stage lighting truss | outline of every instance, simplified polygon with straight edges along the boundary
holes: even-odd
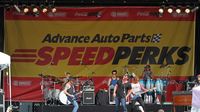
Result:
[[[170,14],[175,13],[179,14],[184,13],[188,14],[196,11],[200,8],[199,7],[198,5],[194,6],[186,5],[187,6],[179,5],[177,6],[173,5],[165,6],[167,5],[163,5],[159,7],[161,8],[158,9],[159,14],[163,14],[165,11],[165,10]]]
[[[48,12],[55,13],[57,12],[57,8],[55,6],[51,4],[52,5],[42,5],[38,6],[34,4],[30,5],[23,4],[21,5],[15,5],[17,4],[13,5],[7,4],[3,7],[5,7],[5,11],[10,11],[10,9],[13,9],[19,13],[29,14],[38,15],[41,13],[46,13]]]

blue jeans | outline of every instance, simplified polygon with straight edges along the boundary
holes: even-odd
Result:
[[[79,107],[79,106],[76,100],[73,100],[72,103],[74,107],[72,112],[77,112]]]
[[[123,108],[123,112],[127,112],[126,103],[126,102],[125,98],[121,98],[115,97],[115,111],[113,112],[119,112],[119,106],[121,101],[121,104]]]

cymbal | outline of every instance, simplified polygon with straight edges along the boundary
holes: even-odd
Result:
[[[48,78],[50,76],[47,75],[39,74],[37,75],[43,78]]]

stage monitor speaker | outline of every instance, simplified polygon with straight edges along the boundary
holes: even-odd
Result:
[[[3,90],[4,89],[0,89],[0,112],[5,112],[5,96]]]
[[[113,96],[114,88],[110,87],[109,88],[109,104],[115,104],[115,101]]]
[[[95,93],[93,92],[88,92],[90,91],[86,92],[83,92],[83,102],[81,103],[86,104],[95,104]]]

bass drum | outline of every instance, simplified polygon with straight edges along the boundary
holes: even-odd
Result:
[[[62,104],[67,105],[71,104],[71,103],[68,99],[65,93],[63,92],[65,91],[61,91],[59,94],[59,100]]]

